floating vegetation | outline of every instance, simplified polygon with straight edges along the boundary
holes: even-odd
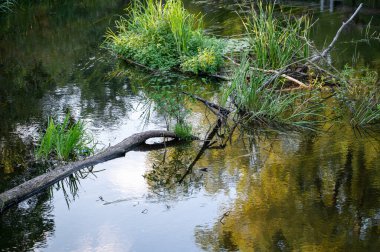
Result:
[[[215,73],[221,66],[223,62],[222,54],[223,42],[215,38],[207,36],[202,28],[202,16],[191,14],[184,7],[182,1],[178,0],[169,0],[164,5],[162,1],[146,0],[148,1],[134,0],[127,10],[127,18],[121,17],[116,23],[117,33],[109,30],[106,36],[106,43],[108,48],[124,59],[131,60],[150,68],[164,70],[176,69],[185,72],[191,72],[196,74],[203,73]]]
[[[87,156],[93,153],[95,145],[93,140],[87,133],[83,121],[79,120],[76,123],[72,118],[68,112],[65,117],[62,123],[56,123],[53,118],[49,118],[47,129],[42,137],[38,148],[36,152],[36,157],[40,159],[47,159],[51,158],[65,161],[70,160],[74,160],[81,156]]]

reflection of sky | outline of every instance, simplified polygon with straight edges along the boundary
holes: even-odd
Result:
[[[67,206],[62,191],[54,192],[54,209],[52,213],[55,217],[55,229],[53,237],[48,238],[47,245],[47,251],[161,251],[198,250],[194,236],[194,228],[198,225],[212,225],[222,213],[227,211],[224,206],[228,206],[228,202],[235,198],[234,189],[229,189],[228,192],[221,190],[212,195],[203,189],[192,195],[179,200],[151,200],[158,195],[150,193],[143,175],[151,165],[146,163],[147,157],[147,152],[128,152],[125,158],[117,159],[98,165],[93,169],[102,172],[96,173],[97,179],[90,175],[87,179],[80,181],[79,196],[70,203],[70,210]],[[129,111],[127,115],[120,115],[120,119],[101,127],[98,120],[84,118],[95,139],[100,143],[100,148],[115,144],[133,134],[144,130],[163,129],[164,125],[156,118],[152,118],[153,123],[143,126],[140,119],[142,106],[136,106],[140,103],[132,101],[133,110]],[[74,95],[68,92],[57,100],[57,107],[62,107],[60,99],[66,102],[68,97],[74,98],[72,101],[68,100],[69,104],[75,101],[80,95],[79,91]],[[198,121],[202,117],[192,118],[192,121]],[[75,108],[74,102],[71,108]]]
[[[132,152],[127,154],[126,158],[115,160],[96,166],[96,170],[107,169],[98,174],[98,178],[82,180],[79,192],[79,198],[71,204],[69,211],[61,192],[56,192],[54,200],[55,229],[54,236],[48,240],[48,251],[177,251],[181,250],[192,251],[197,250],[194,235],[194,227],[198,225],[212,225],[220,214],[229,210],[223,208],[234,198],[233,191],[226,194],[221,191],[212,196],[202,190],[196,195],[175,202],[171,201],[161,202],[152,201],[147,198],[148,194],[146,184],[142,176],[145,170],[144,160],[146,153],[138,153]],[[106,202],[116,202],[112,204],[103,204]],[[104,201],[99,200],[100,195]]]

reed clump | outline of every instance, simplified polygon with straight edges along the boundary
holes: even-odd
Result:
[[[276,81],[269,87],[263,87],[272,76],[261,71],[256,71],[251,68],[256,64],[246,57],[243,57],[240,66],[236,69],[233,80],[228,88],[224,92],[224,101],[227,102],[228,98],[237,107],[239,114],[243,114],[243,116],[258,125],[265,126],[288,127],[311,129],[315,129],[319,123],[325,121],[325,119],[322,113],[324,105],[321,101],[319,94],[312,92],[281,92],[281,82]]]
[[[79,120],[76,123],[68,113],[66,115],[62,123],[55,122],[53,118],[49,118],[47,127],[45,132],[41,138],[40,143],[36,152],[36,157],[39,159],[54,159],[66,161],[70,160],[74,160],[81,156],[88,156],[94,152],[95,145],[93,139],[87,133],[83,121]]]
[[[304,59],[310,56],[310,45],[309,41],[310,25],[310,18],[306,15],[296,17],[292,15],[287,15],[280,10],[275,13],[273,4],[263,4],[260,0],[256,8],[252,6],[249,14],[246,18],[242,18],[248,39],[250,56],[255,60],[257,67],[265,69],[280,69],[296,61]]]
[[[192,131],[192,126],[189,124],[182,122],[175,124],[174,131],[175,133],[180,139],[185,140],[190,140],[193,138]]]
[[[196,74],[203,73],[215,73],[221,66],[223,62],[222,55],[222,49],[223,45],[222,41],[205,35],[202,25],[202,16],[191,14],[185,9],[181,0],[168,0],[164,5],[162,1],[148,0],[144,1],[140,0],[134,0],[127,9],[128,17],[121,17],[116,23],[116,32],[109,30],[106,36],[106,45],[115,53],[120,56],[151,68],[163,70],[176,69],[186,72],[191,72]]]
[[[341,73],[342,80],[339,87],[336,90],[337,98],[348,107],[350,124],[354,127],[362,127],[380,122],[380,91],[379,80],[377,72],[364,67],[360,68],[356,68],[345,66],[345,68]]]

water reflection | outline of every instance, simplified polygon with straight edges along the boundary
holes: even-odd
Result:
[[[379,142],[371,137],[356,139],[351,129],[334,130],[329,134],[314,138],[306,136],[299,136],[298,148],[286,141],[286,136],[279,136],[271,139],[256,141],[255,147],[258,153],[261,169],[245,168],[240,168],[241,177],[237,186],[238,198],[223,222],[217,222],[211,227],[205,226],[196,228],[195,233],[197,240],[201,247],[207,250],[216,250],[220,247],[230,251],[273,250],[289,251],[296,250],[315,250],[319,251],[336,250],[359,250],[374,251],[379,245],[380,182],[379,177]]]
[[[235,251],[268,250],[374,250],[379,246],[380,192],[379,141],[343,127],[324,135],[304,135],[289,133],[256,133],[249,137],[241,131],[234,134],[230,143],[223,149],[206,149],[197,160],[203,142],[152,151],[148,153],[128,153],[125,159],[114,160],[94,168],[103,171],[96,180],[92,172],[84,179],[78,174],[56,185],[52,194],[44,194],[22,204],[1,216],[0,225],[0,239],[1,249],[20,250],[38,249],[79,251],[88,250],[136,250],[140,251],[219,250]],[[200,94],[209,100],[216,100],[221,85],[206,84],[208,81],[177,76],[153,77],[143,71],[107,60],[110,56],[97,49],[111,16],[121,10],[126,1],[42,1],[38,4],[29,4],[21,0],[22,6],[18,13],[1,17],[0,64],[0,117],[6,119],[0,121],[0,183],[1,191],[45,171],[46,167],[31,167],[25,157],[32,154],[32,143],[36,132],[43,127],[47,116],[54,114],[62,115],[69,106],[76,116],[83,118],[103,148],[144,129],[141,116],[143,105],[150,102],[149,112],[151,116],[145,129],[167,128],[166,114],[155,106],[171,104],[155,93],[164,85],[175,94],[183,91]],[[239,9],[235,1],[185,1],[192,12],[204,12],[208,30],[224,36],[242,33],[243,28],[234,11]],[[351,4],[334,5],[334,14],[328,11],[330,1],[325,0],[323,13],[315,12],[315,17],[320,19],[314,30],[313,38],[320,48],[325,42],[325,35],[332,37],[341,23],[352,11]],[[340,43],[330,57],[337,66],[351,61],[353,49],[362,55],[359,63],[379,69],[378,43]],[[180,100],[179,110],[192,110],[187,119],[202,138],[215,121],[201,104],[193,103],[178,94],[173,99]],[[342,42],[357,41],[373,15],[373,28],[378,29],[379,19],[375,9],[366,8],[347,33],[342,34]],[[308,10],[318,10],[320,1],[303,2],[285,1],[290,5],[312,6]]]

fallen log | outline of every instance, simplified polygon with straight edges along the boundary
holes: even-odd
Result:
[[[157,144],[146,144],[146,139],[162,137],[167,138],[171,138],[175,139],[165,143],[168,144],[173,141],[178,142],[179,139],[175,133],[161,130],[153,130],[135,134],[125,139],[121,142],[95,155],[80,161],[73,162],[62,166],[59,166],[52,170],[46,173],[27,181],[22,184],[0,194],[0,213],[11,206],[16,204],[38,193],[42,190],[67,177],[73,173],[84,168],[96,165],[103,162],[125,156],[126,151],[137,150],[151,146],[152,148]],[[160,143],[156,145],[162,146],[167,146]],[[198,138],[192,137],[193,140]]]

